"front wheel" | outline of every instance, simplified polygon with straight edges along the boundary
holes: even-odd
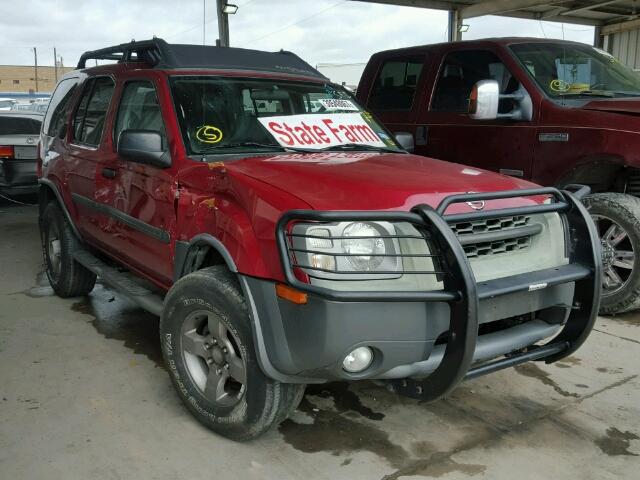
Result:
[[[225,267],[214,266],[189,274],[177,282],[166,297],[160,327],[163,354],[175,387],[186,406],[200,422],[217,433],[235,440],[242,441],[254,438],[285,419],[300,401],[304,386],[280,383],[265,376],[257,361],[250,322],[246,304],[235,278]]]
[[[586,197],[584,202],[596,225],[600,237],[602,252],[603,274],[602,297],[600,313],[605,314],[612,314],[621,313],[640,308],[640,266],[637,260],[637,255],[640,251],[640,199],[629,195],[618,193],[600,193]]]

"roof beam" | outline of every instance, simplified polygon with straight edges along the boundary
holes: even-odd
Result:
[[[450,10],[455,9],[458,4],[454,4],[448,1],[440,0],[351,0],[354,1],[358,1],[368,3],[373,3],[400,6],[422,8],[441,10]],[[463,4],[458,6],[465,6]]]
[[[630,21],[625,22],[606,25],[602,27],[601,32],[602,35],[606,35],[637,29],[635,28],[640,28],[640,19],[635,19]]]
[[[518,10],[555,3],[553,0],[484,0],[468,6],[464,7],[460,10],[462,18],[467,19],[487,15],[498,15],[516,11]]]
[[[622,0],[609,0],[598,3],[589,5],[564,11],[560,14],[564,16],[568,15],[572,15],[578,13],[583,13],[581,12],[597,9],[609,5],[620,2]]]

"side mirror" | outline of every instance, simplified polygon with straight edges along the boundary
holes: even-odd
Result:
[[[394,135],[395,139],[400,145],[403,149],[409,152],[413,152],[415,144],[414,142],[414,138],[412,134],[407,132],[395,132]]]
[[[471,118],[475,120],[493,120],[498,118],[498,110],[500,97],[499,86],[498,82],[494,80],[483,80],[478,82],[473,86],[469,102],[469,113]]]
[[[117,149],[119,155],[132,161],[153,166],[160,168],[167,168],[171,166],[171,159],[168,152],[163,151],[162,144],[162,138],[159,132],[147,130],[124,130],[119,134]]]
[[[469,114],[472,119],[477,120],[494,120],[498,118],[508,119],[516,121],[531,121],[533,117],[533,110],[532,101],[530,96],[524,87],[520,84],[517,90],[511,94],[500,94],[498,81],[493,80],[481,80],[474,85],[472,89],[469,101]],[[512,110],[508,113],[499,113],[500,100],[512,100],[513,106]]]

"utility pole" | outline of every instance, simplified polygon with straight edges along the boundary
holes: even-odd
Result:
[[[54,73],[55,83],[57,84],[58,79],[57,68],[57,53],[55,45],[53,48],[54,56]]]
[[[229,26],[228,15],[225,11],[226,0],[216,0],[217,6],[217,13],[219,36],[219,45],[225,47],[229,47]]]
[[[206,34],[206,0],[203,0],[203,37],[202,44],[205,45],[205,41],[206,37],[205,32]]]
[[[37,93],[39,89],[38,86],[38,70],[37,55],[37,51],[36,47],[33,47],[34,56],[35,76],[35,89],[36,93]]]

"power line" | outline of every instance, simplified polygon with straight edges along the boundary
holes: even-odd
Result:
[[[342,0],[332,5],[311,15],[300,19],[281,28],[256,38],[244,43],[242,46],[246,46],[275,34],[281,32],[290,28],[313,18],[325,12],[334,8],[340,4],[344,2],[344,0]]]

